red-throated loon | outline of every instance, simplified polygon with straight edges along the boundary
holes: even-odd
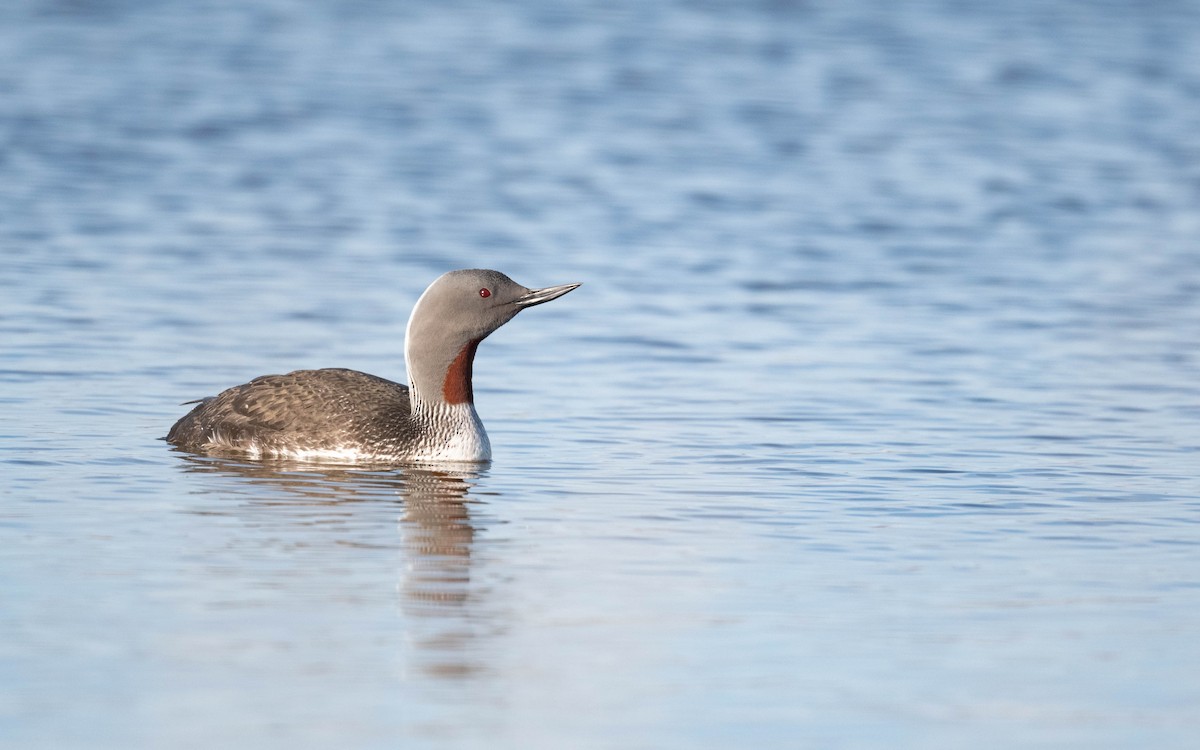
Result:
[[[472,269],[447,272],[432,283],[417,301],[406,328],[405,357],[411,387],[350,369],[301,370],[282,375],[266,375],[202,400],[171,428],[166,441],[188,450],[205,453],[234,453],[253,457],[353,461],[488,461],[491,454],[490,443],[473,404],[472,367],[477,344],[524,309],[558,298],[581,285],[576,283],[529,290],[498,271]]]

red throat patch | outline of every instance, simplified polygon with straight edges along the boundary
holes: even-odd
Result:
[[[462,348],[447,370],[443,385],[443,399],[450,404],[473,403],[472,373],[473,361],[479,341],[471,341]]]

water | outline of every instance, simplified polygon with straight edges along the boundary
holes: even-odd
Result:
[[[1156,3],[715,3],[47,2],[6,3],[0,25],[0,744],[15,748],[266,748],[1191,747],[1200,725],[1200,358],[1200,3]],[[523,314],[483,344],[476,363],[476,397],[496,458],[477,472],[252,463],[187,456],[160,441],[187,401],[264,373],[336,365],[403,379],[403,323],[422,288],[445,269],[495,266],[529,287],[584,281],[571,296]]]

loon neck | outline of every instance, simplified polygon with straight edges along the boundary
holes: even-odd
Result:
[[[415,441],[412,447],[421,459],[459,461],[488,461],[491,456],[490,442],[473,403],[472,372],[473,360],[479,341],[471,341],[461,347],[453,357],[440,357],[436,367],[431,367],[428,361],[413,362],[409,357],[411,418],[415,432]]]
[[[465,356],[457,357],[447,371],[441,388],[433,388],[431,397],[418,386],[410,388],[411,423],[415,431],[414,443],[409,447],[419,459],[439,461],[488,461],[491,457],[491,448],[489,439],[471,398],[470,368],[471,360],[469,351]]]
[[[460,406],[473,410],[474,406],[473,381],[473,360],[480,341],[474,340],[464,344],[455,351],[445,351],[435,354],[427,352],[419,360],[406,351],[406,363],[410,380],[410,396],[414,413],[454,406]]]
[[[472,378],[474,357],[479,344],[492,330],[486,327],[451,325],[454,310],[447,312],[436,293],[436,284],[427,289],[417,303],[406,327],[405,358],[409,380],[410,416],[414,439],[410,447],[413,454],[428,459],[477,461],[490,459],[490,445],[482,424],[475,409]]]

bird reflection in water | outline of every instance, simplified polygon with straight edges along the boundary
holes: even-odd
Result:
[[[259,509],[264,505],[302,506],[320,511],[325,522],[329,510],[349,511],[354,503],[399,503],[402,558],[398,588],[406,643],[417,648],[403,660],[427,676],[450,679],[468,677],[482,670],[475,641],[482,617],[479,591],[472,587],[472,553],[478,521],[472,520],[481,503],[469,492],[484,470],[467,465],[451,464],[406,467],[338,466],[282,461],[252,461],[182,454],[186,471],[217,474],[241,480],[236,488],[226,487]],[[374,520],[378,514],[360,513],[366,509],[354,505],[352,526],[362,530],[362,519]],[[338,539],[339,544],[361,545],[373,535],[367,530],[351,539]],[[302,517],[307,527],[316,519],[310,512]],[[259,491],[263,486],[285,492]],[[255,523],[262,524],[262,514],[256,514]],[[294,512],[280,517],[296,519]],[[339,515],[348,524],[346,513]]]

